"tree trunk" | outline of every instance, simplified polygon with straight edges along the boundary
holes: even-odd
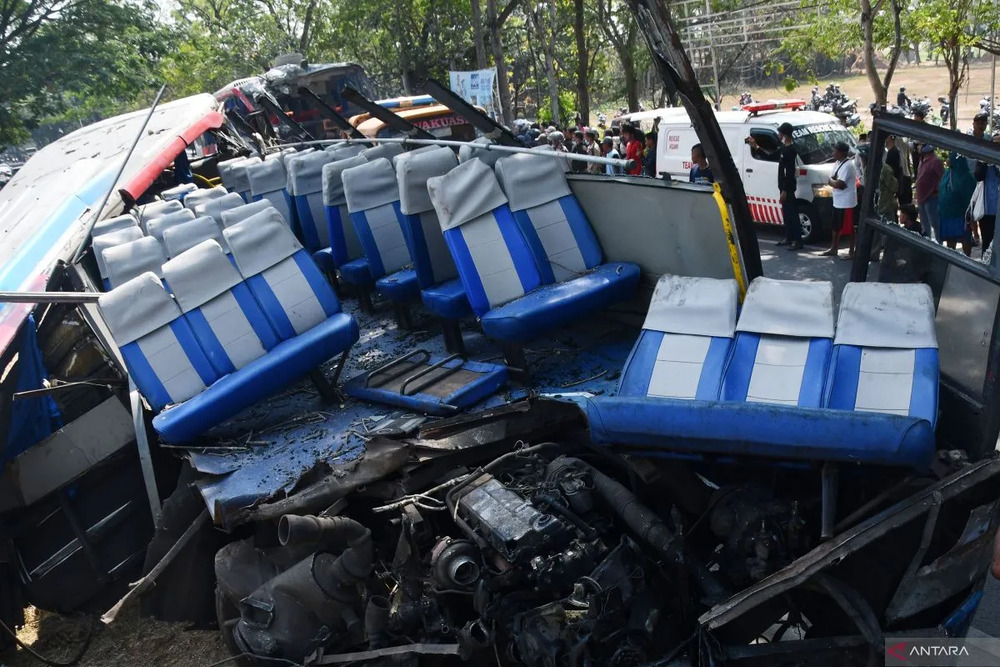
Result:
[[[476,59],[476,67],[481,70],[487,68],[487,59],[484,41],[484,30],[482,13],[480,0],[471,0],[472,24],[472,28]]]
[[[503,47],[501,30],[505,17],[501,20],[497,8],[497,0],[486,0],[487,20],[487,26],[490,42],[490,47],[497,72],[497,85],[499,89],[502,116],[504,125],[510,126],[514,119],[510,94],[505,52]],[[509,10],[505,13],[509,16]]]
[[[883,84],[876,68],[874,38],[873,33],[875,17],[870,0],[860,0],[861,13],[860,18],[863,40],[863,58],[866,75],[875,96],[876,104],[881,107],[887,105],[887,89]]]
[[[637,111],[639,107],[638,80],[636,73],[636,69],[633,50],[630,48],[631,41],[620,55],[623,72],[624,83],[626,87],[626,95],[629,112]]]
[[[556,36],[555,13],[555,5],[549,3],[551,25],[549,27],[551,31],[551,40],[548,32],[542,26],[541,10],[536,8],[530,12],[530,17],[536,36],[541,48],[543,57],[543,63],[550,102],[549,108],[551,115],[550,123],[558,126],[560,122],[560,108],[558,96],[558,83],[555,70],[554,44]]]
[[[574,29],[576,41],[577,57],[577,112],[583,120],[584,125],[590,126],[590,108],[588,78],[589,69],[585,30],[584,13],[584,0],[574,0]]]
[[[311,35],[311,28],[316,4],[316,0],[311,0],[308,4],[303,23],[302,33],[299,42],[299,52],[305,55],[307,54]]]

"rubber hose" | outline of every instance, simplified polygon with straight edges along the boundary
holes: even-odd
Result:
[[[322,543],[326,544],[345,543],[356,539],[364,534],[368,529],[357,521],[347,517],[322,517],[310,515],[303,516],[288,514],[279,518],[278,533],[279,544],[286,546],[307,543]]]

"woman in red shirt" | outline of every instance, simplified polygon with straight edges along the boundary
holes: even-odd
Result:
[[[626,141],[626,159],[634,161],[634,166],[628,172],[629,175],[640,176],[642,173],[642,165],[644,152],[642,132],[640,129],[632,127],[624,127],[622,130],[623,137]]]

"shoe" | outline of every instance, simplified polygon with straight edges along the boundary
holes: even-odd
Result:
[[[794,242],[790,245],[785,249],[789,251],[794,251],[799,250],[803,248],[803,244],[800,242]]]
[[[823,256],[832,257],[839,255],[837,251],[829,250],[823,252],[819,253],[819,256]]]
[[[776,243],[776,246],[784,246],[789,245],[789,242],[787,240],[783,240]]]

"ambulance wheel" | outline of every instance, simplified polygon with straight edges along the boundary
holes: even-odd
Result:
[[[822,232],[822,226],[815,208],[812,204],[802,201],[798,201],[798,211],[802,240],[806,243],[813,243],[821,240]]]

